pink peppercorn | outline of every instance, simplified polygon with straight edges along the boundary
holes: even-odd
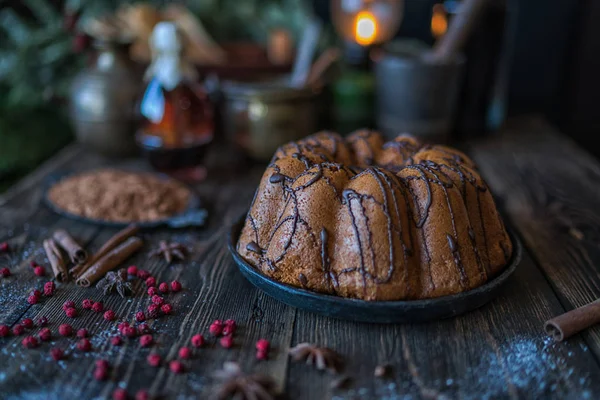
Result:
[[[70,318],[75,318],[77,315],[78,314],[76,309],[74,308],[67,308],[65,311],[66,316]]]
[[[268,351],[270,346],[270,342],[268,340],[264,339],[261,339],[256,342],[256,349],[259,351]]]
[[[135,328],[131,326],[128,326],[123,328],[122,333],[125,336],[129,338],[132,338],[137,336],[137,332]]]
[[[40,317],[36,320],[38,326],[43,327],[47,325],[48,324],[48,320],[47,317],[43,316]]]
[[[0,337],[6,337],[10,335],[10,328],[6,325],[0,325]]]
[[[24,328],[29,329],[33,328],[34,324],[33,320],[30,318],[26,318],[21,321],[21,326],[22,324]]]
[[[148,306],[147,312],[147,316],[150,318],[157,318],[159,315],[159,306],[155,304],[152,304]]]
[[[227,319],[224,324],[226,326],[234,327],[233,328],[234,330],[237,327],[236,322],[236,321],[232,319]]]
[[[100,313],[104,311],[104,307],[102,302],[94,302],[92,306],[92,310],[97,313]]]
[[[123,333],[123,331],[125,328],[130,326],[131,325],[127,322],[125,321],[118,323],[118,328],[119,332]]]
[[[268,355],[267,351],[263,351],[259,350],[256,353],[256,359],[261,360],[266,360],[268,357]]]
[[[202,335],[200,334],[196,334],[191,338],[191,342],[194,347],[202,347],[204,343],[204,339]]]
[[[32,336],[26,336],[22,341],[22,343],[23,347],[28,348],[34,348],[38,346],[38,342],[36,338]]]
[[[133,265],[132,265],[127,268],[127,274],[131,276],[136,276],[138,274],[138,270],[137,266]]]
[[[142,322],[146,320],[146,317],[143,311],[139,311],[135,314],[135,318],[137,320],[135,321]]]
[[[34,269],[34,274],[37,276],[41,277],[45,275],[45,271],[43,267],[41,266],[36,266]]]
[[[164,303],[164,299],[161,296],[157,295],[153,295],[151,299],[153,304],[160,305]]]
[[[0,253],[5,253],[10,251],[10,247],[8,243],[7,242],[4,242],[0,243]]]
[[[209,331],[212,335],[217,336],[221,335],[223,329],[223,325],[221,321],[220,320],[216,320],[210,325],[209,330]]]
[[[61,324],[58,330],[60,335],[63,336],[71,336],[73,332],[73,328],[68,324]]]
[[[39,339],[42,341],[49,341],[51,338],[51,332],[49,328],[42,328],[38,334]]]
[[[92,300],[88,299],[84,299],[82,302],[82,308],[88,310],[93,308],[94,303]]]
[[[135,395],[135,400],[149,400],[149,395],[147,391],[143,389],[141,389],[137,391]]]
[[[169,368],[173,373],[177,373],[178,374],[183,372],[184,371],[184,367],[182,363],[180,361],[174,360],[169,363]]]
[[[148,334],[147,334],[140,336],[140,345],[143,347],[148,347],[152,345],[153,343],[153,339],[152,335]]]
[[[117,336],[112,336],[114,337],[111,337],[110,341],[113,346],[118,346],[122,345],[122,341],[121,337]]]
[[[220,339],[220,343],[222,347],[228,349],[232,347],[233,345],[233,340],[232,336],[225,336]]]
[[[108,310],[104,313],[103,317],[105,320],[110,321],[114,321],[116,317],[114,311],[110,310]]]
[[[168,314],[167,315],[172,313],[173,308],[171,304],[166,303],[161,306],[161,310],[164,314]]]
[[[98,368],[108,369],[110,366],[108,361],[104,359],[99,359],[95,361],[95,365],[97,369]]]
[[[235,331],[235,325],[226,325],[223,327],[222,334],[222,335],[227,336],[233,335]]]
[[[18,324],[13,327],[12,331],[15,336],[18,336],[24,333],[25,329],[22,325]]]
[[[64,357],[64,353],[62,349],[58,348],[53,348],[50,350],[50,354],[52,358],[56,361],[62,360]]]
[[[156,284],[156,279],[153,277],[148,277],[145,281],[146,286],[149,287],[154,287]]]
[[[107,379],[108,377],[108,369],[106,368],[96,368],[94,371],[93,375],[95,380],[99,381],[103,381]]]
[[[87,329],[83,328],[82,328],[77,331],[76,336],[80,338],[84,338],[88,337],[88,333]]]
[[[50,281],[44,284],[44,295],[49,297],[53,295],[55,290],[55,286],[54,282]]]
[[[78,349],[79,350],[83,352],[87,352],[91,350],[91,343],[88,338],[84,338],[80,340],[79,340],[76,345]]]
[[[191,349],[187,347],[181,347],[178,352],[179,358],[184,359],[189,359],[191,356]]]
[[[160,292],[163,293],[168,293],[169,291],[169,285],[165,282],[161,282],[158,287]]]
[[[150,273],[148,271],[140,269],[138,269],[137,276],[139,278],[143,280],[145,280],[150,277]]]
[[[143,323],[137,327],[137,329],[139,334],[141,335],[151,333],[151,329],[150,328],[147,324]]]
[[[11,276],[11,272],[9,268],[5,267],[0,269],[0,275],[5,278],[9,277]]]
[[[177,281],[172,281],[171,284],[171,289],[173,292],[177,292],[181,291],[182,287],[181,283]]]
[[[27,302],[32,305],[37,304],[39,300],[39,297],[34,295],[30,295],[27,299]]]
[[[75,304],[74,302],[69,300],[64,303],[62,307],[64,311],[65,311],[70,308],[75,308]]]
[[[118,388],[113,391],[112,396],[113,400],[127,400],[128,398],[128,394],[126,390],[121,388]]]
[[[149,287],[147,290],[147,294],[152,297],[158,293],[158,289],[157,288],[153,286],[154,287]]]
[[[160,365],[161,361],[161,357],[159,354],[155,353],[152,353],[147,356],[147,362],[150,366],[157,367]]]

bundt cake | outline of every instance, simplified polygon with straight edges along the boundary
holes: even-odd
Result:
[[[510,261],[512,244],[487,186],[468,157],[455,149],[439,145],[424,145],[412,136],[402,135],[387,144],[377,132],[362,130],[344,138],[334,133],[323,132],[283,146],[277,150],[263,177],[252,203],[237,245],[237,250],[243,258],[264,274],[280,282],[318,292],[366,300],[403,300],[433,298],[463,292],[480,286],[500,271]]]

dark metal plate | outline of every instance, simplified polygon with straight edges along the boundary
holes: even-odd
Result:
[[[137,225],[141,228],[154,228],[162,226],[166,226],[171,228],[200,227],[204,225],[208,216],[207,210],[201,207],[201,200],[191,188],[189,188],[191,193],[189,204],[184,212],[165,219],[148,222],[138,222]],[[78,174],[86,171],[75,172],[61,172],[52,174],[45,178],[43,185],[43,203],[54,212],[62,216],[75,220],[103,226],[121,228],[129,225],[129,222],[115,222],[104,220],[83,217],[71,213],[59,208],[49,200],[48,193],[50,188],[59,181],[71,175]],[[164,176],[167,179],[165,175],[157,174],[158,177]]]
[[[264,275],[243,259],[237,251],[236,246],[246,216],[233,225],[229,234],[228,242],[229,248],[240,271],[250,282],[270,296],[288,305],[323,315],[352,321],[376,323],[403,323],[432,321],[456,316],[478,308],[482,306],[497,296],[500,290],[510,276],[515,270],[521,259],[522,246],[518,238],[509,229],[508,233],[513,244],[513,252],[510,262],[500,274],[482,286],[467,292],[432,299],[405,301],[367,301],[323,294],[284,284],[276,281]]]

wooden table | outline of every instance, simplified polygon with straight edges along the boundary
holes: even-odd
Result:
[[[244,370],[270,374],[288,399],[355,398],[493,399],[500,398],[600,398],[600,327],[593,328],[563,343],[553,343],[542,330],[544,320],[600,297],[600,163],[541,120],[527,119],[515,122],[500,135],[469,146],[468,150],[480,167],[507,218],[520,234],[527,249],[516,273],[495,301],[467,315],[432,323],[408,325],[369,325],[325,318],[278,303],[251,286],[237,270],[225,245],[229,226],[246,211],[264,167],[239,169],[220,166],[197,190],[210,201],[211,218],[206,229],[173,232],[163,229],[143,234],[149,248],[161,239],[183,240],[193,249],[189,263],[168,267],[158,259],[147,261],[145,250],[130,262],[151,271],[162,281],[180,280],[186,290],[170,297],[176,313],[151,323],[158,343],[153,350],[142,349],[134,339],[120,348],[109,345],[108,337],[116,332],[115,324],[103,321],[100,315],[80,309],[80,316],[69,321],[60,307],[65,300],[102,299],[98,289],[81,289],[72,284],[58,285],[56,295],[32,306],[25,301],[27,292],[48,280],[34,277],[28,261],[44,261],[40,243],[56,228],[66,228],[90,249],[97,249],[114,231],[59,217],[40,204],[41,181],[47,174],[60,170],[78,170],[116,164],[72,145],[0,198],[0,241],[10,240],[17,248],[13,277],[0,280],[0,324],[14,325],[26,317],[48,316],[54,334],[61,323],[71,322],[74,327],[88,327],[92,334],[93,353],[82,354],[74,348],[75,339],[58,338],[35,349],[23,350],[19,338],[0,339],[0,398],[80,399],[108,397],[117,386],[126,387],[131,395],[142,387],[168,398],[207,398],[216,385],[210,375],[227,360],[237,360]],[[167,359],[175,358],[180,347],[187,344],[194,333],[206,334],[212,320],[234,318],[239,326],[233,349],[226,350],[211,341],[186,364],[188,372],[177,376],[164,367],[152,368],[144,361],[149,351],[157,351]],[[309,342],[332,348],[347,358],[344,373],[353,379],[346,388],[331,389],[332,375],[290,361],[286,350],[299,342]],[[106,296],[105,305],[123,318],[133,319],[134,312],[147,306],[148,298],[139,285],[138,296],[123,301],[116,295]],[[107,358],[113,367],[109,381],[99,383],[93,379],[94,359]],[[269,338],[273,347],[268,361],[256,361],[254,347],[258,338]],[[58,364],[49,358],[49,350],[53,345],[67,349],[70,358]],[[390,379],[373,378],[374,367],[389,362],[394,370]],[[146,168],[141,161],[126,161],[117,165]]]

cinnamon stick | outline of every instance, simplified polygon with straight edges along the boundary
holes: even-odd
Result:
[[[593,325],[600,323],[600,298],[598,300],[558,316],[550,320],[545,323],[545,331],[557,341],[561,341],[566,339]]]
[[[65,250],[69,256],[72,263],[76,265],[84,263],[87,259],[87,253],[70,235],[67,231],[61,229],[54,232],[53,237],[57,244]]]
[[[77,279],[83,275],[89,268],[101,258],[120,244],[129,238],[135,235],[139,231],[139,227],[135,224],[131,224],[114,235],[91,257],[83,264],[78,265],[70,270],[71,276]]]
[[[88,287],[93,284],[107,273],[118,266],[142,247],[143,241],[137,237],[131,237],[111,250],[98,260],[84,273],[78,278],[76,282],[78,286]]]
[[[44,250],[49,261],[55,277],[59,282],[67,281],[69,276],[67,270],[66,263],[62,254],[56,243],[53,239],[46,239],[43,243]]]

